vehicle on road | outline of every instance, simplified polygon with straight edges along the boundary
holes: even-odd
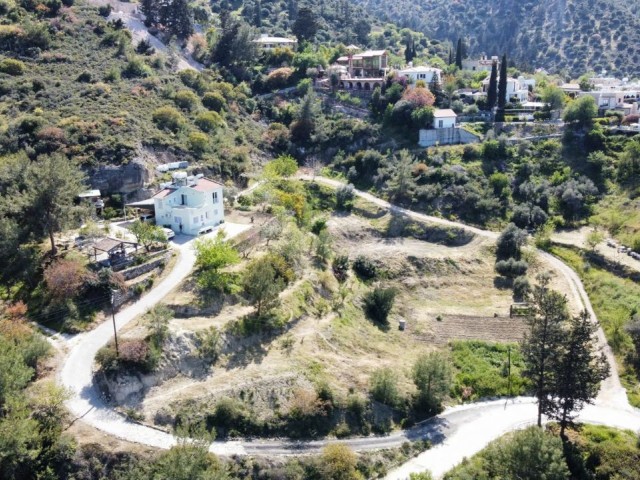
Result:
[[[213,231],[213,227],[211,226],[207,226],[200,228],[198,231],[198,235],[203,235],[209,233],[210,233]]]
[[[164,227],[162,229],[167,239],[170,240],[175,237],[175,233],[172,229]]]

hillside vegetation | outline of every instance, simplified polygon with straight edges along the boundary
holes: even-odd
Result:
[[[460,37],[467,38],[472,53],[478,54],[482,52],[495,55],[505,52],[519,65],[537,68],[544,68],[550,71],[565,70],[570,74],[577,75],[592,70],[599,71],[603,69],[621,76],[632,76],[640,74],[640,19],[631,2],[616,0],[526,0],[522,1],[502,0],[487,3],[476,0],[455,1],[435,0],[426,0],[422,2],[373,0],[359,0],[369,12],[381,19],[425,33],[440,40],[450,40],[454,42]]]

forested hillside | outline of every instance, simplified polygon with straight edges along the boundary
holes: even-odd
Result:
[[[566,70],[567,74],[578,75],[590,70],[598,71],[605,69],[618,76],[636,76],[640,74],[640,19],[636,3],[616,0],[498,0],[491,2],[476,0],[424,0],[417,2],[406,0],[358,0],[371,14],[384,21],[389,21],[427,34],[438,39],[455,41],[460,37],[466,38],[472,54],[484,53],[497,55],[505,52],[522,68],[544,68],[550,71]]]

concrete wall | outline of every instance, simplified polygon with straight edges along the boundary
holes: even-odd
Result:
[[[419,135],[419,145],[423,147],[429,147],[437,144],[442,145],[477,143],[481,140],[477,136],[463,129],[455,127],[455,128],[420,130]]]

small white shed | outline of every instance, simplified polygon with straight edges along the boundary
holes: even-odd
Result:
[[[438,129],[451,128],[455,127],[457,115],[453,110],[449,109],[439,109],[434,112],[434,129]]]

